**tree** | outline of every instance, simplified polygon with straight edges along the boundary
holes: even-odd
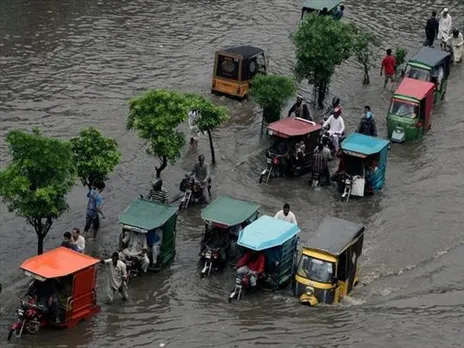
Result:
[[[162,172],[166,167],[169,161],[172,165],[180,156],[180,152],[185,143],[185,135],[176,128],[188,118],[188,104],[185,97],[178,92],[166,90],[150,90],[140,96],[130,99],[129,104],[130,109],[127,124],[127,129],[135,129],[138,133],[139,137],[148,141],[147,153],[159,158],[161,162],[160,167],[155,167],[156,173],[156,177],[159,178]]]
[[[398,74],[398,70],[401,74],[401,76],[403,76],[405,71],[400,67],[406,62],[407,50],[403,48],[397,47],[395,52],[396,70]]]
[[[83,185],[91,189],[91,185],[97,181],[102,182],[106,181],[108,176],[114,169],[119,162],[121,157],[117,142],[110,138],[103,136],[101,132],[95,128],[90,127],[81,131],[79,136],[75,137],[70,140],[72,150],[74,154],[74,159],[77,170],[77,175],[80,179]]]
[[[75,179],[75,165],[73,161],[73,156],[70,144],[57,139],[42,136],[36,128],[32,133],[16,130],[10,131],[6,138],[12,158],[11,162],[6,169],[0,171],[0,195],[10,211],[26,218],[27,223],[33,226],[38,238],[38,254],[43,254],[43,242],[54,221],[62,215],[68,208],[66,200],[66,195],[73,187]]]
[[[294,79],[284,76],[276,74],[269,74],[267,75],[259,74],[254,77],[252,82],[250,94],[252,100],[262,108],[263,112],[263,121],[270,123],[279,120],[283,109],[290,98],[295,96],[297,91],[297,87]]]
[[[215,165],[216,164],[214,147],[212,137],[212,130],[219,126],[229,118],[229,113],[227,109],[221,106],[217,106],[209,100],[200,95],[194,94],[186,94],[187,102],[190,110],[198,111],[199,117],[195,123],[199,130],[203,132],[207,132],[209,139],[210,147],[212,158],[212,164]]]
[[[375,66],[376,54],[378,46],[379,48],[380,43],[379,39],[371,33],[353,25],[353,54],[358,64],[360,64],[363,69],[364,73],[363,84],[369,84],[370,80],[369,73],[371,68]]]
[[[332,18],[332,16],[320,16],[314,14],[306,16],[304,20],[292,37],[296,50],[296,55],[297,61],[294,70],[298,80],[307,79],[309,84],[314,86],[314,93],[319,108],[324,108],[323,104],[329,83],[336,67],[349,58],[352,52],[352,31],[350,25]]]

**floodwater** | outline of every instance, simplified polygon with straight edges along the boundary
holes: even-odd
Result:
[[[218,163],[214,171],[214,196],[224,193],[260,202],[264,212],[272,214],[286,201],[290,203],[302,228],[302,245],[325,214],[364,223],[367,227],[361,285],[340,305],[310,309],[300,306],[288,291],[251,296],[231,305],[225,300],[234,282],[231,271],[202,280],[198,276],[197,254],[202,225],[198,206],[181,213],[179,217],[176,258],[172,266],[156,275],[133,281],[130,285],[131,298],[128,303],[103,304],[99,315],[71,330],[58,331],[42,330],[37,337],[25,336],[16,344],[26,347],[156,347],[163,343],[168,347],[248,347],[259,345],[276,347],[464,347],[464,276],[462,258],[464,251],[463,216],[464,194],[463,133],[464,67],[453,67],[446,100],[434,108],[432,130],[422,143],[394,145],[390,152],[387,182],[384,192],[374,197],[341,204],[330,189],[310,190],[303,179],[275,181],[261,187],[257,182],[264,158],[258,151],[266,146],[259,139],[260,115],[251,103],[213,97],[232,111],[231,121],[215,133]],[[48,135],[66,138],[73,136],[83,127],[92,125],[118,140],[123,156],[105,191],[107,217],[98,240],[88,242],[88,253],[105,257],[116,248],[119,231],[117,224],[118,215],[132,199],[147,190],[157,162],[145,153],[143,144],[134,133],[126,131],[127,99],[149,88],[169,88],[208,94],[215,49],[235,44],[253,44],[267,50],[272,71],[290,75],[294,57],[289,35],[298,22],[300,1],[254,1],[64,0],[60,1],[2,0],[0,4],[0,157],[3,167],[8,157],[4,136],[9,129],[39,127]],[[463,24],[464,4],[459,0],[415,2],[404,0],[348,0],[346,18],[365,25],[382,36],[382,48],[406,46],[411,53],[421,46],[424,24],[430,10],[448,7],[455,23]],[[1,206],[0,257],[2,282],[0,333],[6,337],[7,327],[14,319],[14,308],[26,282],[17,268],[23,260],[36,253],[36,237],[32,229]],[[339,69],[331,86],[331,93],[341,96],[349,131],[353,130],[365,103],[372,106],[381,133],[385,134],[385,115],[391,93],[382,90],[377,68],[372,72],[372,86],[362,87],[362,71],[349,62]],[[83,226],[86,201],[84,188],[77,186],[69,196],[71,210],[55,223],[46,240],[46,250],[59,244],[64,230]],[[169,166],[163,174],[168,188],[174,192],[182,176],[191,166],[200,151],[209,156],[207,140],[201,139],[199,152],[187,151],[175,166]],[[105,277],[100,277],[99,288],[103,301]],[[302,90],[309,99],[310,88],[303,84]]]

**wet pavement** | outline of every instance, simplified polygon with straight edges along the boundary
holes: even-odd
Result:
[[[463,239],[464,169],[462,154],[464,68],[460,65],[452,68],[446,101],[434,107],[431,132],[422,142],[391,146],[385,191],[374,197],[351,201],[346,205],[339,202],[333,189],[308,189],[305,179],[275,180],[265,185],[258,185],[258,178],[264,162],[262,151],[268,145],[259,139],[260,114],[248,100],[243,103],[215,96],[214,101],[231,109],[232,119],[214,134],[218,161],[213,171],[213,195],[226,194],[260,202],[265,213],[272,214],[288,201],[302,228],[301,246],[325,214],[364,223],[367,228],[360,286],[340,305],[311,309],[301,307],[288,289],[274,294],[256,294],[230,306],[226,300],[234,280],[231,270],[204,280],[198,277],[198,247],[202,226],[199,206],[180,213],[178,226],[176,259],[171,266],[157,275],[135,280],[130,284],[131,301],[104,305],[99,315],[71,330],[61,331],[42,330],[37,337],[23,336],[17,346],[52,347],[154,347],[163,342],[168,347],[249,347],[257,345],[274,347],[464,347],[464,305]],[[288,35],[295,29],[300,13],[298,1],[188,1],[64,0],[59,2],[3,0],[0,4],[0,155],[2,168],[8,158],[4,135],[13,127],[41,127],[47,135],[68,138],[77,134],[82,127],[93,125],[117,140],[124,156],[104,191],[106,218],[97,241],[88,241],[88,253],[95,255],[108,255],[116,248],[119,232],[118,215],[134,197],[146,192],[158,161],[146,155],[143,142],[133,133],[126,131],[127,99],[149,88],[169,88],[208,94],[215,50],[235,44],[251,44],[263,48],[269,54],[271,71],[290,75],[294,59],[293,46]],[[431,10],[448,7],[455,23],[463,24],[464,6],[459,0],[419,5],[406,1],[363,0],[358,3],[346,1],[346,17],[382,35],[382,48],[406,46],[411,54],[421,47],[424,23]],[[17,266],[36,252],[36,237],[32,229],[0,205],[0,230],[1,334],[6,336],[7,327],[14,319],[14,309],[25,282]],[[370,87],[362,86],[362,71],[349,61],[339,69],[330,87],[330,93],[341,97],[349,132],[355,128],[365,104],[371,104],[381,135],[386,133],[385,115],[391,93],[382,89],[377,69],[372,71]],[[60,244],[63,230],[84,226],[85,188],[77,186],[69,196],[71,210],[55,223],[46,240],[46,250]],[[200,152],[210,157],[207,139],[201,139],[199,151],[186,150],[181,160],[163,172],[167,187],[175,193],[179,181]],[[311,89],[303,84],[303,93],[309,100]],[[99,282],[103,301],[105,276]]]

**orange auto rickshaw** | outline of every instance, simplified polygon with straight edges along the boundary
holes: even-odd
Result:
[[[9,327],[8,340],[12,339],[13,333],[18,339],[24,333],[36,334],[42,326],[51,326],[61,328],[70,328],[74,326],[80,321],[87,319],[100,311],[100,307],[97,303],[96,296],[96,283],[97,265],[100,260],[64,247],[60,247],[26,260],[20,267],[28,277],[33,279],[26,294],[22,299],[20,307],[16,311],[17,321]]]

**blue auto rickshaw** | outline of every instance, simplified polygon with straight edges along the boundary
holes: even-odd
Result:
[[[335,176],[334,176],[338,186],[342,201],[348,202],[350,196],[357,196],[362,197],[367,193],[373,194],[381,190],[385,184],[388,153],[390,141],[385,139],[365,135],[357,133],[352,133],[342,142],[339,156],[340,160],[339,167]]]
[[[292,279],[297,251],[298,235],[300,228],[295,224],[264,215],[247,226],[240,232],[237,244],[242,250],[242,257],[239,262],[249,255],[254,255],[259,258],[264,256],[264,267],[262,271],[256,274],[257,288],[270,291],[274,291],[288,284]],[[239,300],[243,294],[243,290],[250,288],[250,275],[245,275],[237,273],[235,286],[229,297],[229,302],[235,299]]]

